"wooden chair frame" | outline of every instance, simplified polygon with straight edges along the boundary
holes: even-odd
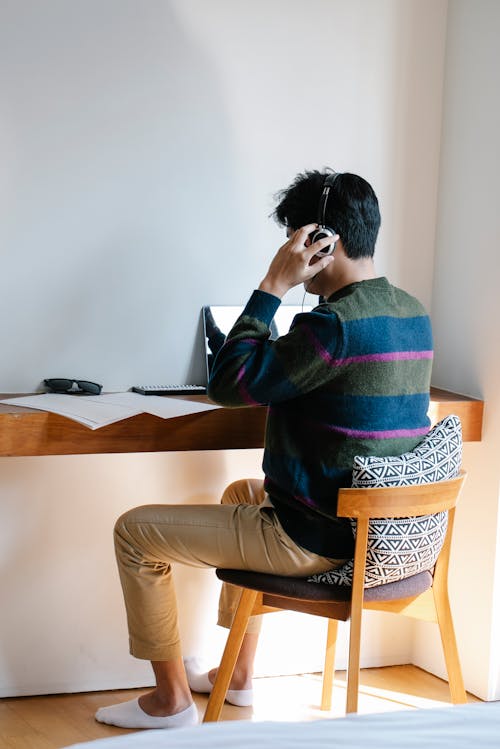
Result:
[[[321,709],[330,710],[331,703],[338,621],[350,619],[350,632],[346,713],[356,712],[358,703],[361,625],[363,609],[386,611],[438,623],[447,671],[452,702],[456,704],[467,702],[460,664],[448,594],[448,569],[456,504],[466,476],[463,471],[457,478],[436,483],[385,488],[347,488],[339,490],[337,514],[341,517],[352,517],[357,519],[352,593],[350,601],[310,601],[271,594],[248,588],[243,589],[204,717],[204,722],[218,721],[250,616],[282,610],[293,610],[329,618],[321,702]],[[364,601],[364,583],[369,521],[374,518],[407,517],[435,514],[442,511],[448,511],[448,524],[445,540],[434,569],[432,587],[420,594],[409,598],[386,601]]]

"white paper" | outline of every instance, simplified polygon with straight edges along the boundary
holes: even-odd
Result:
[[[124,405],[107,401],[101,396],[75,396],[71,395],[46,393],[39,395],[18,397],[1,401],[3,403],[55,413],[74,420],[92,429],[96,429],[141,413],[142,409],[138,406]]]
[[[2,403],[51,412],[76,421],[91,429],[96,429],[142,413],[148,413],[166,419],[218,408],[216,405],[186,400],[175,397],[145,396],[131,392],[124,392],[90,396],[86,395],[82,396],[49,393],[5,399],[0,401]]]
[[[142,398],[145,402],[142,410],[147,413],[166,419],[219,408],[218,405],[186,400],[179,397],[159,396],[151,396],[153,395],[144,396],[137,394],[138,398]]]
[[[166,396],[144,395],[132,392],[124,392],[120,393],[111,393],[98,396],[90,396],[89,399],[94,399],[108,403],[119,405],[133,409],[139,409],[139,413],[148,413],[165,419],[177,417],[208,410],[219,408],[217,405],[183,399],[178,396]]]

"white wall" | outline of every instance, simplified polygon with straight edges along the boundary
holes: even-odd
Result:
[[[269,218],[275,192],[288,184],[298,170],[328,166],[360,173],[372,182],[381,202],[383,223],[377,251],[379,271],[431,304],[446,16],[446,0],[325,0],[295,1],[165,0],[5,1],[0,6],[0,213],[2,345],[0,392],[33,391],[45,376],[79,376],[103,382],[106,389],[127,388],[137,380],[195,380],[203,376],[198,312],[204,303],[244,303],[284,235]],[[145,682],[146,670],[127,656],[123,612],[109,537],[115,516],[132,505],[150,501],[216,501],[227,480],[259,471],[260,454],[224,454],[107,456],[0,460],[0,492],[2,639],[0,658],[0,694],[116,687]],[[215,641],[204,625],[212,617],[199,611],[216,596],[209,572],[179,571],[182,624],[186,649],[212,650]],[[411,650],[408,627],[374,617],[364,663],[405,662]],[[302,302],[299,289],[287,301]]]
[[[216,503],[227,483],[243,476],[259,476],[260,450],[221,452],[78,457],[18,458],[0,460],[3,493],[0,529],[0,598],[3,607],[0,622],[0,696],[81,691],[146,685],[153,680],[149,664],[129,657],[124,608],[113,551],[112,536],[114,521],[123,512],[136,504],[171,502],[195,504]],[[215,626],[219,585],[212,571],[177,566],[175,572],[184,654],[205,657],[210,664],[217,665],[228,632]],[[257,665],[258,673],[287,673],[322,668],[327,621],[294,614],[276,614],[266,618]],[[373,617],[364,639],[367,666],[407,661],[411,634],[409,626],[399,628],[397,642],[393,643],[382,618]],[[339,638],[340,666],[344,666],[348,631],[343,627]]]
[[[500,350],[498,332],[500,297],[498,293],[500,226],[498,209],[500,162],[500,90],[498,84],[500,65],[500,4],[494,0],[454,0],[449,5],[437,232],[432,311],[436,353],[434,379],[436,385],[484,398],[486,404],[483,443],[464,446],[464,465],[469,474],[463,497],[458,509],[451,577],[452,600],[461,656],[467,688],[484,699],[500,699],[500,653],[498,639],[500,628],[500,562],[498,548],[500,466],[498,458],[500,439]],[[425,668],[443,674],[441,659],[436,656],[437,644],[434,632],[426,625],[418,625],[414,660]]]
[[[136,381],[202,377],[201,355],[193,350],[199,341],[199,312],[205,303],[241,303],[259,280],[284,233],[268,219],[274,196],[300,169],[330,166],[361,173],[372,181],[382,201],[383,227],[378,250],[381,268],[430,303],[445,7],[445,2],[338,0],[247,2],[188,0],[86,0],[82,2],[21,0],[0,5],[0,154],[2,162],[0,214],[2,257],[0,304],[12,323],[3,330],[0,392],[33,392],[45,376],[76,376],[99,380],[108,389],[129,387]],[[421,37],[426,34],[426,55],[421,55]]]

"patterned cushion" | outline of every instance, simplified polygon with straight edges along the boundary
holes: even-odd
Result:
[[[440,481],[455,477],[459,473],[462,459],[462,435],[460,419],[455,414],[446,417],[433,427],[414,450],[399,456],[379,457],[354,457],[352,486],[360,487],[403,486],[411,484],[422,484]]]
[[[430,570],[434,565],[445,538],[448,514],[444,512],[435,515],[397,519],[393,518],[372,520],[369,524],[365,587],[372,587],[403,579],[424,570]],[[411,484],[422,484],[445,480],[457,476],[460,470],[462,457],[462,439],[461,424],[458,416],[450,415],[437,424],[424,438],[414,450],[399,456],[379,457],[366,457],[358,456],[354,458],[352,486],[359,487],[403,486]],[[309,578],[310,582],[327,583],[350,586],[352,582],[353,559],[339,569],[317,574]],[[350,519],[354,536],[356,532],[356,520]]]

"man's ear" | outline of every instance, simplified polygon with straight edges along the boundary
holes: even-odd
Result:
[[[347,258],[347,256],[341,238],[339,238],[336,243],[335,253],[333,253],[337,256],[341,255],[343,258]]]

